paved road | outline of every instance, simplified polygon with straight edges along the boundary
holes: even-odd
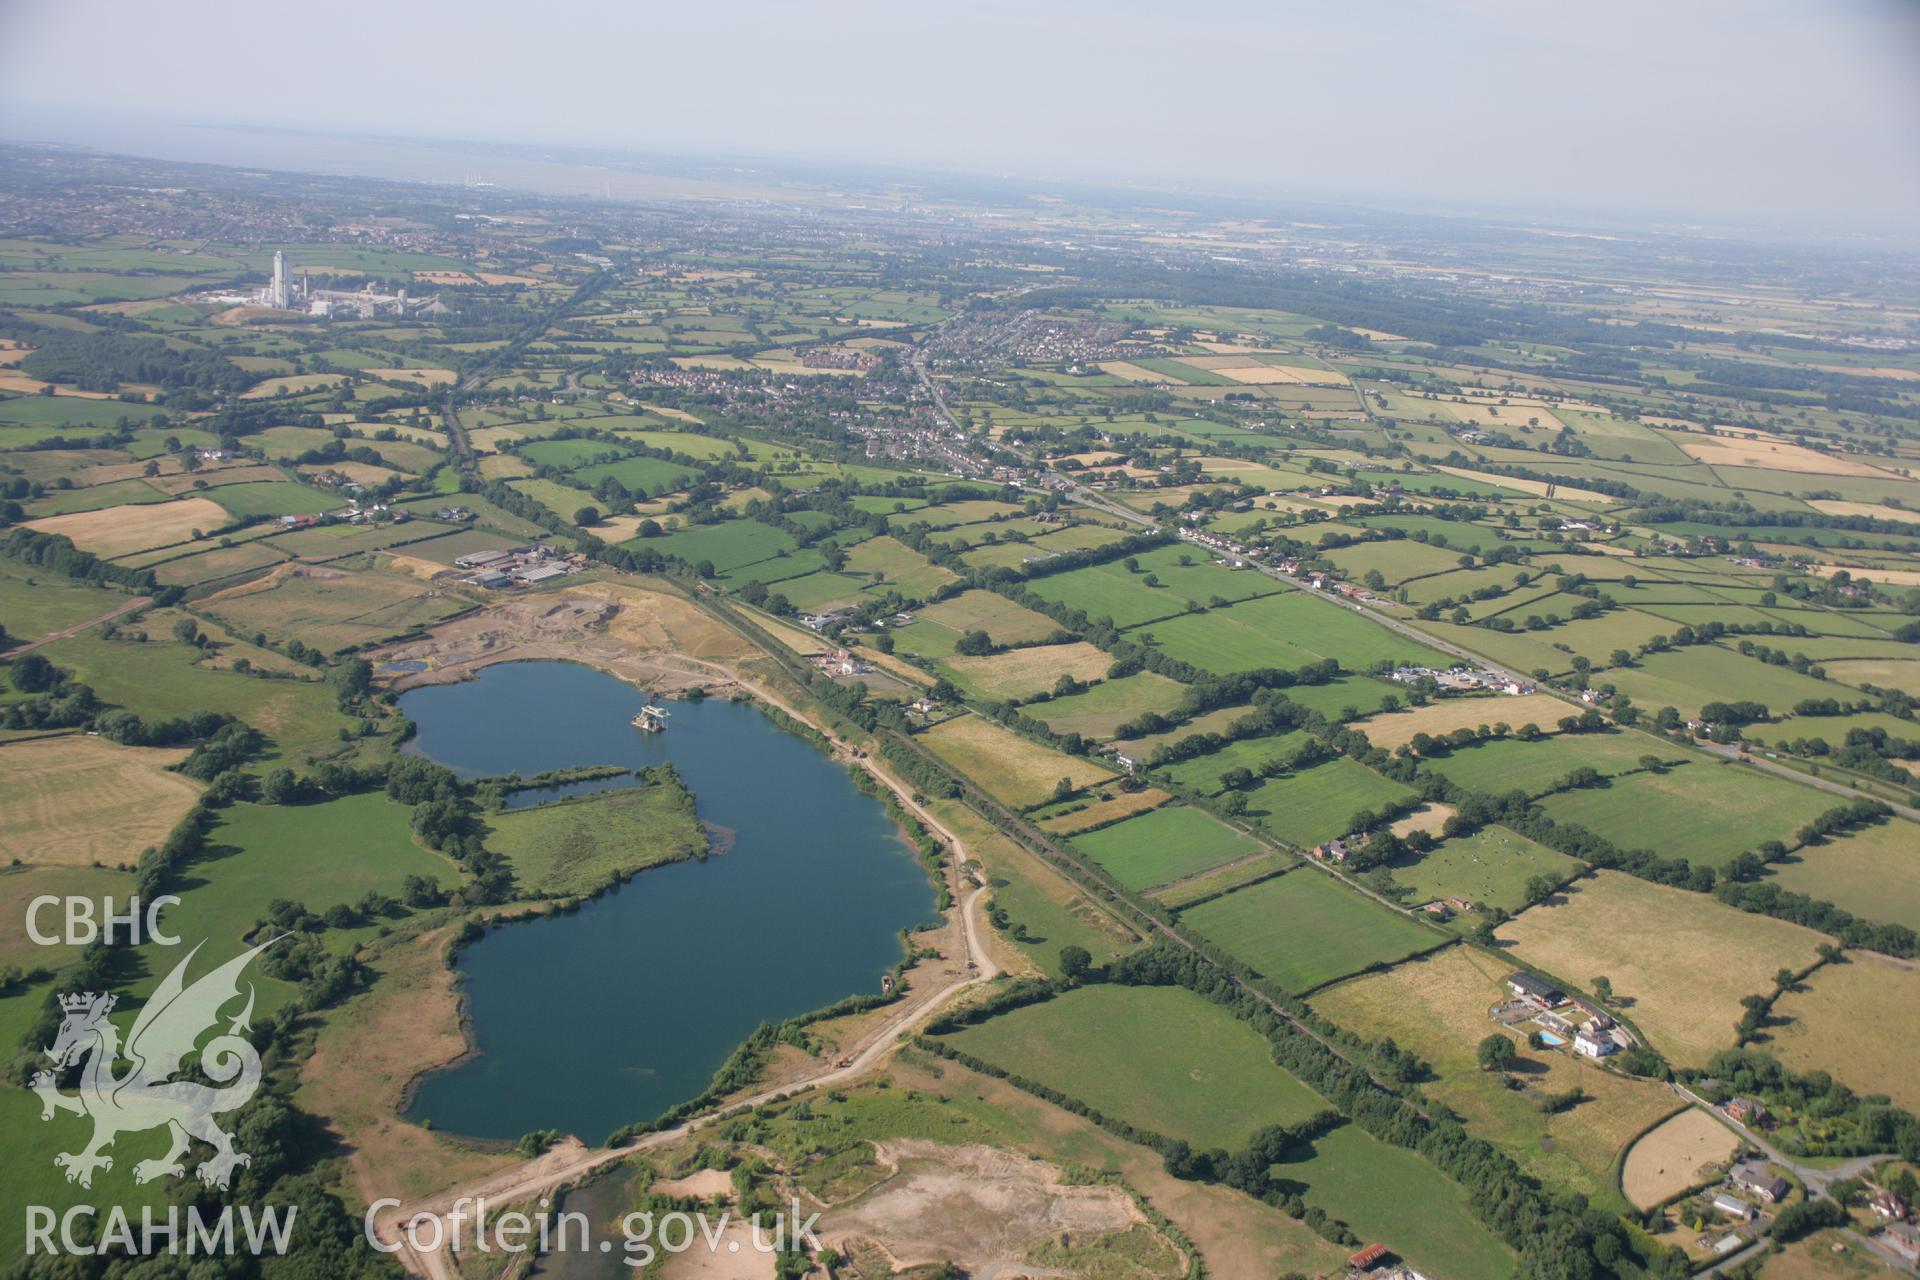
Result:
[[[1321,595],[1398,634],[1507,677],[1535,684],[1533,677],[1505,669],[1482,655],[1409,626],[1399,619],[1347,598]],[[1704,752],[1849,799],[1875,798],[1835,780],[1812,775],[1725,745],[1695,741],[1693,745]],[[1065,493],[1071,500],[1145,528],[1160,529],[1159,522],[1076,483]],[[917,348],[910,359],[916,374],[927,389],[941,418],[956,431],[961,430],[948,410],[940,386],[925,370],[923,353]],[[1308,583],[1252,559],[1247,563],[1264,574],[1298,588],[1312,590]],[[1885,801],[1899,816],[1920,823],[1920,809],[1891,801]],[[1539,685],[1539,691],[1562,699],[1578,710],[1586,709],[1584,704],[1554,688]],[[1030,465],[1039,465],[1031,456],[1002,444],[1002,448],[1017,455]],[[1194,541],[1190,532],[1179,530],[1182,540]]]
[[[104,614],[89,620],[49,634],[1,653],[0,658],[15,658],[46,644],[71,637],[90,628],[151,604],[151,597],[140,596]]]
[[[1726,1115],[1679,1082],[1670,1082],[1672,1090],[1686,1101],[1701,1108],[1765,1155],[1769,1162],[1785,1167],[1803,1184],[1810,1200],[1827,1198],[1831,1182],[1868,1174],[1877,1163],[1893,1158],[1891,1153],[1852,1158],[1830,1168],[1818,1168],[1801,1163],[1778,1149],[1758,1132]],[[1850,1227],[1843,1232],[1874,1256],[1904,1273],[1915,1274],[1914,1270],[1882,1245]],[[1744,1249],[1718,1263],[1705,1274],[1719,1274],[1751,1256],[1757,1251],[1757,1246]]]
[[[1509,670],[1479,654],[1414,628],[1398,619],[1352,600],[1322,592],[1315,592],[1323,598],[1348,609],[1392,631],[1506,677],[1535,686],[1538,692],[1559,698],[1576,711],[1588,709],[1583,703],[1555,688],[1537,683],[1532,676]],[[1875,798],[1831,779],[1816,777],[1731,746],[1695,740],[1689,743],[1695,749],[1849,799]],[[1311,584],[1255,560],[1247,561],[1255,570],[1295,587],[1311,591]],[[1920,809],[1884,800],[1897,815],[1920,823]],[[1184,529],[1181,533],[1182,540],[1194,541]]]

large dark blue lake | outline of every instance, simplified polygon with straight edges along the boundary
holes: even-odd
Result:
[[[615,678],[575,663],[531,662],[492,666],[465,683],[424,688],[402,695],[401,708],[419,726],[413,749],[465,775],[534,774],[570,766],[674,764],[695,795],[701,820],[722,831],[723,854],[648,870],[578,912],[505,926],[465,949],[459,963],[478,1055],[420,1081],[410,1114],[454,1133],[501,1139],[553,1127],[593,1141],[700,1094],[729,1053],[761,1022],[784,1019],[878,987],[882,974],[901,958],[898,931],[934,916],[934,888],[880,802],[856,789],[844,770],[750,705],[717,700],[672,703],[669,732],[647,735],[629,725],[646,696]]]

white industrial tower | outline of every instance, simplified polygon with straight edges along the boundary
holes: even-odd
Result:
[[[268,294],[268,306],[279,309],[287,309],[290,304],[289,292],[285,272],[284,256],[282,251],[276,251],[274,255],[273,275]]]

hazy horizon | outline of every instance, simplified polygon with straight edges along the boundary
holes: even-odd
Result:
[[[490,144],[531,144],[685,156],[754,156],[806,165],[862,165],[1233,196],[1858,234],[1920,237],[1920,8],[1895,0],[1845,0],[1814,7],[1783,0],[1706,0],[1677,10],[1640,0],[1578,17],[1503,0],[1376,4],[1363,15],[1333,4],[1231,5],[1177,17],[1141,3],[975,4],[961,11],[853,0],[818,6],[755,0],[729,7],[727,22],[681,9],[557,0],[530,22],[521,6],[478,0],[449,25],[437,10],[342,0],[323,24],[260,19],[260,7],[235,0],[191,0],[162,9],[80,0],[66,5],[14,5],[0,12],[0,135],[220,163],[219,155],[113,140],[191,122]],[[83,47],[91,74],[71,74]]]

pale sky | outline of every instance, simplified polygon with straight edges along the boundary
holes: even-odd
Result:
[[[324,0],[0,0],[0,138],[78,138],[81,109],[150,121],[164,116],[395,135],[577,144],[658,152],[848,161],[1281,197],[1437,204],[1465,209],[1651,214],[1713,222],[1920,233],[1920,0],[1283,0],[1174,4],[1127,0],[730,0],[726,3],[640,0]]]

